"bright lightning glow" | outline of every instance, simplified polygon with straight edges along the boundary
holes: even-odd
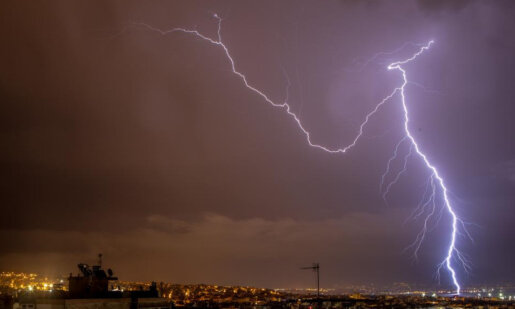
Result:
[[[461,289],[460,285],[457,279],[456,272],[452,265],[452,258],[456,255],[460,258],[460,254],[456,247],[456,237],[459,220],[449,200],[447,187],[446,187],[443,179],[435,166],[431,164],[425,153],[423,153],[409,129],[409,116],[405,93],[405,87],[408,83],[406,70],[401,66],[414,60],[430,47],[434,42],[432,39],[428,44],[420,48],[418,52],[408,59],[392,63],[386,67],[390,70],[396,70],[400,71],[404,82],[400,88],[401,102],[404,113],[404,130],[406,135],[414,147],[415,151],[423,161],[434,177],[439,185],[442,191],[444,203],[452,219],[452,228],[450,244],[447,251],[447,255],[442,263],[445,263],[446,266],[451,275],[453,283],[456,289],[456,293],[459,294]],[[427,219],[426,219],[424,229],[426,229]]]
[[[413,61],[431,46],[435,42],[431,41],[424,45],[415,45],[420,47],[418,51],[409,58],[389,64],[386,69],[400,71],[402,78],[402,85],[396,88],[376,105],[365,117],[361,123],[357,133],[350,143],[345,146],[337,148],[330,148],[313,142],[310,133],[303,125],[300,119],[293,111],[288,102],[288,92],[284,102],[275,102],[262,91],[256,88],[249,83],[246,76],[237,70],[235,62],[227,46],[222,42],[221,29],[222,18],[215,13],[213,17],[218,21],[217,39],[210,38],[196,30],[181,28],[175,28],[168,30],[162,30],[143,23],[134,23],[133,26],[140,27],[165,35],[178,32],[194,36],[206,42],[222,49],[231,67],[232,71],[243,83],[249,90],[260,97],[271,106],[284,110],[294,121],[305,137],[309,146],[331,153],[345,153],[356,145],[363,135],[365,127],[371,118],[382,106],[396,95],[400,94],[404,120],[404,136],[396,146],[394,154],[388,161],[386,170],[382,177],[381,184],[381,190],[384,186],[384,181],[390,170],[390,165],[397,156],[397,152],[401,144],[407,140],[410,142],[409,152],[404,158],[403,168],[387,186],[383,194],[384,199],[392,186],[396,183],[401,175],[406,169],[407,161],[413,150],[422,160],[431,173],[430,177],[431,193],[425,203],[421,202],[416,210],[418,216],[425,212],[426,207],[431,205],[431,212],[425,217],[423,228],[414,242],[410,247],[415,247],[415,257],[426,235],[429,220],[435,213],[436,204],[435,197],[437,185],[442,192],[445,206],[452,219],[452,229],[451,238],[446,257],[438,267],[445,265],[450,274],[458,295],[461,288],[458,282],[456,273],[451,262],[454,258],[461,262],[467,270],[469,265],[464,255],[456,249],[456,236],[458,232],[458,223],[465,224],[458,217],[452,207],[448,197],[448,192],[443,179],[434,165],[430,162],[425,153],[423,153],[409,129],[409,116],[405,93],[405,88],[408,83],[407,74],[403,66]],[[375,59],[381,54],[393,54],[401,49],[390,52],[377,54],[371,59],[366,64]],[[428,193],[426,188],[424,196]]]

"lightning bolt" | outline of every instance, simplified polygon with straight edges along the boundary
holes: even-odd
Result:
[[[193,35],[209,43],[219,47],[224,51],[226,57],[231,65],[232,73],[239,77],[246,87],[260,97],[269,104],[274,107],[283,109],[295,122],[305,137],[310,146],[324,151],[330,153],[345,153],[356,145],[363,134],[364,128],[367,124],[372,116],[388,101],[398,92],[402,89],[400,88],[396,88],[375,106],[365,117],[364,121],[360,124],[358,132],[352,142],[343,147],[335,148],[330,148],[313,142],[310,133],[303,125],[300,119],[293,111],[286,99],[284,102],[275,102],[266,95],[265,93],[251,85],[248,81],[245,75],[237,70],[234,59],[230,53],[228,47],[223,43],[221,33],[221,27],[222,19],[216,14],[212,15],[218,22],[218,27],[217,31],[218,39],[216,40],[201,34],[198,30],[194,30],[182,28],[173,28],[169,30],[162,30],[151,26],[145,23],[133,23],[134,26],[139,26],[158,33],[162,35],[167,35],[176,32],[180,32]]]
[[[404,60],[391,63],[387,67],[388,70],[396,70],[400,72],[402,77],[403,83],[400,89],[401,103],[404,114],[404,131],[406,136],[413,146],[416,153],[421,158],[425,165],[431,172],[433,178],[431,181],[436,181],[442,191],[444,204],[452,220],[452,226],[451,237],[446,256],[440,265],[445,265],[450,274],[457,293],[458,295],[460,293],[461,287],[458,281],[456,272],[452,264],[452,259],[456,256],[459,260],[463,262],[462,255],[456,247],[456,237],[458,230],[458,222],[460,221],[450,202],[448,195],[448,190],[443,179],[437,169],[429,160],[427,156],[420,148],[409,128],[409,116],[408,107],[406,101],[405,88],[408,83],[407,72],[402,66],[413,61],[418,57],[435,42],[431,40],[417,52],[409,58]],[[427,219],[426,217],[423,230],[423,235],[425,235],[425,231],[427,227]],[[433,211],[430,216],[435,212]]]
[[[428,232],[428,228],[429,222],[436,211],[436,189],[434,175],[431,175],[429,183],[431,187],[431,193],[427,201],[416,209],[420,211],[414,216],[417,217],[421,215],[425,212],[427,206],[431,205],[431,209],[428,215],[425,217],[422,228],[418,234],[414,242],[406,248],[405,248],[404,252],[411,248],[415,248],[413,254],[416,260],[417,256],[418,258],[418,253],[423,242]]]
[[[390,167],[392,163],[397,157],[398,152],[399,148],[403,142],[407,139],[407,137],[403,137],[397,144],[394,150],[394,152],[387,162],[386,169],[381,178],[380,186],[380,190],[381,192],[384,186],[384,182],[387,176],[390,172]]]
[[[423,45],[421,44],[410,42],[406,42],[399,47],[393,50],[384,52],[384,51],[376,53],[364,61],[363,58],[359,58],[355,59],[352,62],[359,67],[355,70],[350,69],[346,69],[345,71],[350,72],[362,72],[364,68],[374,62],[379,58],[383,56],[392,55],[396,54],[405,49],[406,47],[411,46],[421,47]]]
[[[409,152],[404,158],[404,167],[386,187],[383,197],[385,198],[391,188],[398,180],[402,173],[406,171],[407,160],[411,156],[413,151],[420,157],[430,173],[430,183],[432,190],[428,200],[422,204],[422,213],[430,203],[432,205],[431,211],[425,220],[423,228],[411,246],[415,246],[415,256],[424,239],[427,231],[428,222],[435,212],[436,205],[435,198],[437,185],[442,192],[445,206],[452,220],[452,231],[446,257],[438,266],[438,271],[445,265],[451,276],[457,295],[461,288],[458,282],[456,272],[453,267],[452,260],[457,259],[464,264],[466,269],[469,265],[465,257],[456,247],[456,239],[459,223],[463,224],[456,214],[448,198],[448,190],[443,179],[435,166],[431,163],[426,155],[420,148],[409,128],[409,115],[405,92],[405,88],[409,84],[406,71],[402,66],[413,61],[431,46],[435,41],[430,41],[425,45],[409,43],[405,44],[419,47],[418,51],[409,58],[392,63],[387,66],[387,70],[395,70],[401,73],[402,85],[393,89],[389,94],[376,104],[374,108],[366,114],[358,129],[355,137],[347,145],[336,148],[327,147],[313,141],[310,133],[303,125],[301,121],[288,102],[288,94],[289,80],[284,70],[288,83],[286,97],[283,102],[275,102],[262,91],[251,85],[246,76],[237,70],[235,61],[222,39],[221,31],[222,19],[218,14],[212,14],[217,21],[217,38],[214,39],[201,33],[197,30],[177,27],[167,30],[162,30],[145,23],[133,23],[132,26],[146,29],[160,34],[164,36],[174,33],[181,33],[193,36],[222,50],[230,65],[232,73],[242,81],[245,87],[258,96],[273,107],[283,110],[296,124],[305,137],[309,146],[332,154],[345,153],[351,149],[357,144],[364,133],[364,129],[373,115],[377,113],[382,106],[398,94],[400,95],[404,121],[404,136],[395,148],[394,155],[389,159],[386,170],[382,177],[381,188],[385,187],[383,182],[390,171],[391,162],[397,157],[397,152],[401,144],[406,141],[410,142]],[[365,63],[365,65],[374,60],[382,54],[392,54],[398,51],[375,54],[373,59]],[[399,50],[406,46],[403,45]]]
[[[387,185],[385,190],[384,191],[382,196],[386,203],[386,198],[389,193],[392,186],[397,183],[401,176],[401,175],[407,171],[407,165],[409,157],[411,156],[413,147],[410,145],[408,153],[404,156],[404,162],[403,167],[397,174],[393,180]],[[388,162],[387,170],[386,171],[384,175],[383,173],[381,187],[383,187],[383,181],[385,177],[389,171],[389,166],[392,160],[392,158],[396,158],[397,154],[397,146],[394,155]],[[402,142],[404,139],[400,141]]]

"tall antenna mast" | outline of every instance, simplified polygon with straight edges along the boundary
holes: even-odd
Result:
[[[307,269],[310,269],[317,273],[317,307],[320,308],[320,282],[319,273],[320,267],[319,263],[313,263],[312,266],[307,267],[303,267],[299,268],[305,270]]]

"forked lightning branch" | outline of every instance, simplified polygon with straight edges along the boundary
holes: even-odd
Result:
[[[222,49],[231,67],[232,71],[243,83],[248,90],[261,97],[264,102],[287,113],[304,135],[308,144],[313,147],[332,154],[345,153],[355,147],[364,133],[364,129],[373,116],[378,113],[383,105],[391,101],[395,101],[402,106],[403,115],[401,119],[403,126],[404,135],[395,148],[394,154],[387,163],[387,169],[381,180],[381,188],[385,188],[383,196],[385,198],[392,185],[394,185],[406,168],[406,163],[403,168],[391,182],[384,186],[385,177],[390,171],[390,163],[396,159],[400,144],[409,142],[409,151],[404,158],[404,163],[413,154],[417,155],[429,172],[430,193],[425,192],[421,202],[414,213],[416,217],[424,216],[423,227],[410,248],[414,248],[415,257],[428,231],[429,220],[436,214],[437,203],[436,194],[441,193],[444,207],[451,219],[451,230],[448,241],[446,253],[438,267],[438,273],[443,266],[448,270],[457,295],[461,289],[454,264],[461,264],[465,270],[469,269],[469,264],[462,253],[457,248],[457,237],[460,228],[465,229],[463,222],[458,216],[450,201],[448,190],[440,173],[420,147],[417,141],[410,131],[408,103],[405,91],[408,81],[407,72],[404,65],[414,61],[425,52],[434,44],[432,40],[422,46],[409,58],[389,64],[385,69],[399,72],[401,84],[395,88],[379,102],[373,108],[365,117],[359,126],[356,136],[346,145],[336,148],[327,147],[313,141],[309,131],[303,126],[302,122],[292,109],[287,99],[283,102],[275,102],[262,91],[251,85],[244,74],[237,70],[235,61],[222,39],[221,31],[222,19],[218,15],[214,14],[218,26],[216,39],[207,36],[196,30],[181,28],[174,28],[167,30],[162,30],[145,23],[136,23],[132,25],[156,32],[162,35],[168,35],[174,33],[179,33],[190,35],[216,47]]]

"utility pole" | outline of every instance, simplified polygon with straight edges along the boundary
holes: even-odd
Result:
[[[310,269],[317,273],[317,307],[320,309],[320,280],[319,273],[320,267],[319,263],[313,263],[312,266],[306,267],[301,267],[302,270]]]

